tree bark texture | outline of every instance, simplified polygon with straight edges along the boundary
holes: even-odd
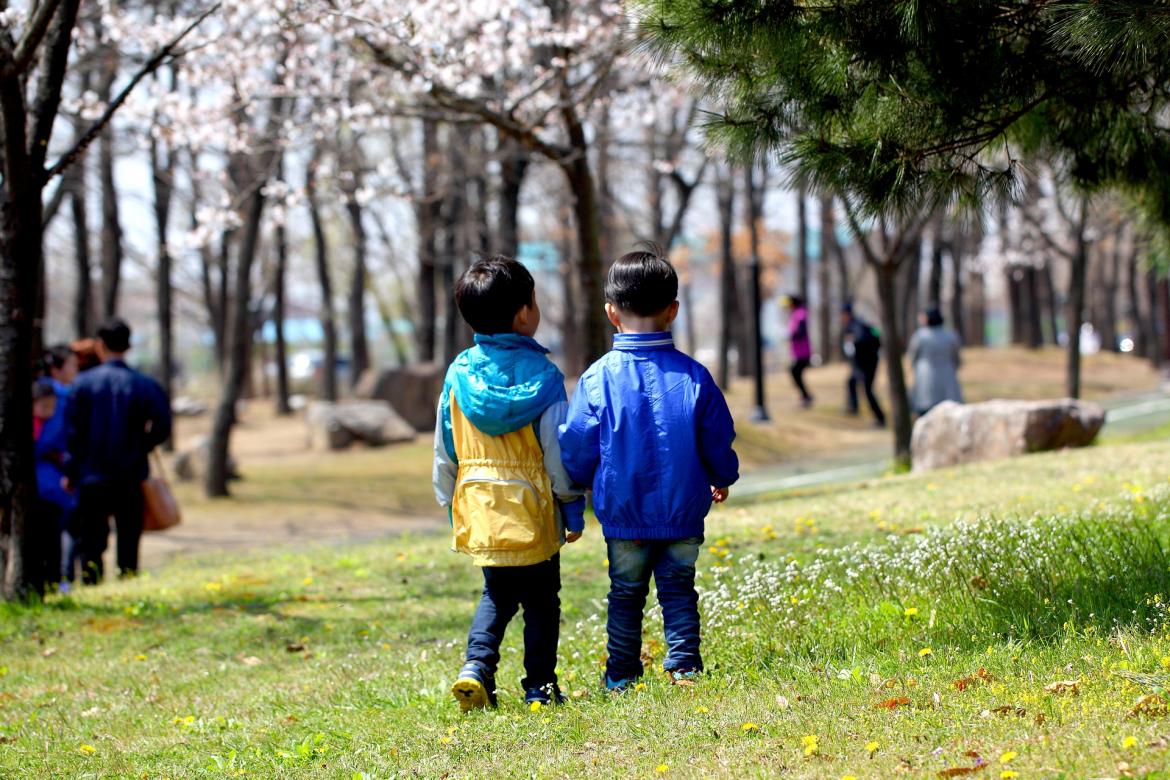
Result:
[[[320,318],[323,334],[323,359],[321,392],[324,400],[332,403],[338,401],[337,373],[336,369],[337,357],[337,340],[332,285],[328,260],[329,250],[316,195],[316,158],[308,166],[306,178],[306,198],[314,239],[314,260],[321,296]]]

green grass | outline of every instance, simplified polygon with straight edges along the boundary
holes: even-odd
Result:
[[[438,535],[406,536],[371,544],[183,561],[136,581],[110,584],[40,606],[4,606],[0,624],[0,777],[441,777],[528,776],[935,777],[945,768],[990,764],[977,778],[1019,772],[1020,777],[1170,777],[1170,720],[1152,713],[1127,717],[1140,697],[1170,688],[1170,639],[1165,602],[1170,593],[1170,452],[1155,444],[1125,444],[880,481],[723,508],[713,514],[700,570],[708,673],[692,688],[671,687],[658,672],[648,673],[644,688],[616,698],[597,691],[604,648],[605,553],[596,525],[563,555],[561,677],[574,698],[570,706],[531,712],[522,703],[520,625],[504,642],[500,709],[462,716],[448,694],[480,584],[479,573]],[[643,649],[658,665],[664,655],[660,617],[651,609]],[[1044,690],[1056,681],[1077,681],[1076,693]]]

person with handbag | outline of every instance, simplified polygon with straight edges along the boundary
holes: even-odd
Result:
[[[99,330],[97,347],[103,364],[80,375],[72,388],[67,408],[68,450],[67,479],[70,488],[78,490],[77,517],[81,532],[83,584],[98,584],[104,575],[103,555],[108,545],[110,516],[114,518],[117,530],[117,564],[121,577],[136,575],[144,513],[143,484],[150,475],[148,455],[171,436],[172,422],[170,402],[159,382],[127,366],[125,356],[131,345],[131,330],[123,320],[113,319]]]

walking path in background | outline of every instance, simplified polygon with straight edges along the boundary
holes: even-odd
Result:
[[[783,464],[746,473],[733,489],[729,503],[813,487],[854,482],[881,476],[889,469],[891,464],[888,444],[856,451],[848,455]],[[1130,434],[1153,429],[1170,423],[1170,396],[1160,392],[1121,396],[1102,402],[1107,411],[1104,435]]]
[[[189,522],[163,534],[148,534],[143,540],[142,559],[145,568],[158,568],[177,556],[192,555],[208,556],[223,552],[240,553],[263,549],[299,547],[314,544],[350,543],[376,540],[407,532],[431,532],[445,527],[447,520],[441,513],[393,516],[373,511],[346,513],[344,518],[323,522],[309,510],[299,516],[280,519],[261,517],[236,518],[226,522]],[[846,454],[785,463],[746,473],[732,490],[730,503],[747,502],[765,497],[831,485],[846,485],[882,476],[890,467],[889,444],[882,444],[858,449]],[[1159,392],[1117,397],[1103,404],[1108,412],[1105,436],[1128,435],[1170,424],[1170,396]]]

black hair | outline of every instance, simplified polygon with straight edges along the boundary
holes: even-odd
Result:
[[[803,297],[797,294],[790,294],[786,296],[791,307],[794,308],[802,308],[805,304]]]
[[[32,398],[34,402],[48,398],[55,398],[56,394],[53,384],[49,380],[41,378],[34,382],[32,386]]]
[[[656,244],[649,242],[642,244],[644,250],[627,253],[614,262],[610,269],[605,287],[605,300],[621,310],[643,317],[655,316],[663,312],[677,299],[679,282],[676,270],[667,259],[665,250]]]
[[[941,327],[944,323],[944,318],[939,308],[935,306],[931,306],[924,311],[928,327]]]
[[[853,303],[850,301],[842,304],[841,309],[841,313],[852,316],[854,313],[854,308]]]
[[[103,325],[98,331],[98,337],[108,350],[117,354],[123,353],[129,350],[131,341],[131,330],[128,324],[120,318],[112,318]]]
[[[463,318],[476,333],[487,335],[512,332],[515,316],[524,307],[533,304],[535,286],[533,278],[524,265],[513,259],[502,255],[478,258],[456,282],[454,291],[456,303]]]
[[[71,357],[75,354],[74,350],[68,344],[57,344],[46,349],[42,357],[42,369],[46,373],[63,368]]]

